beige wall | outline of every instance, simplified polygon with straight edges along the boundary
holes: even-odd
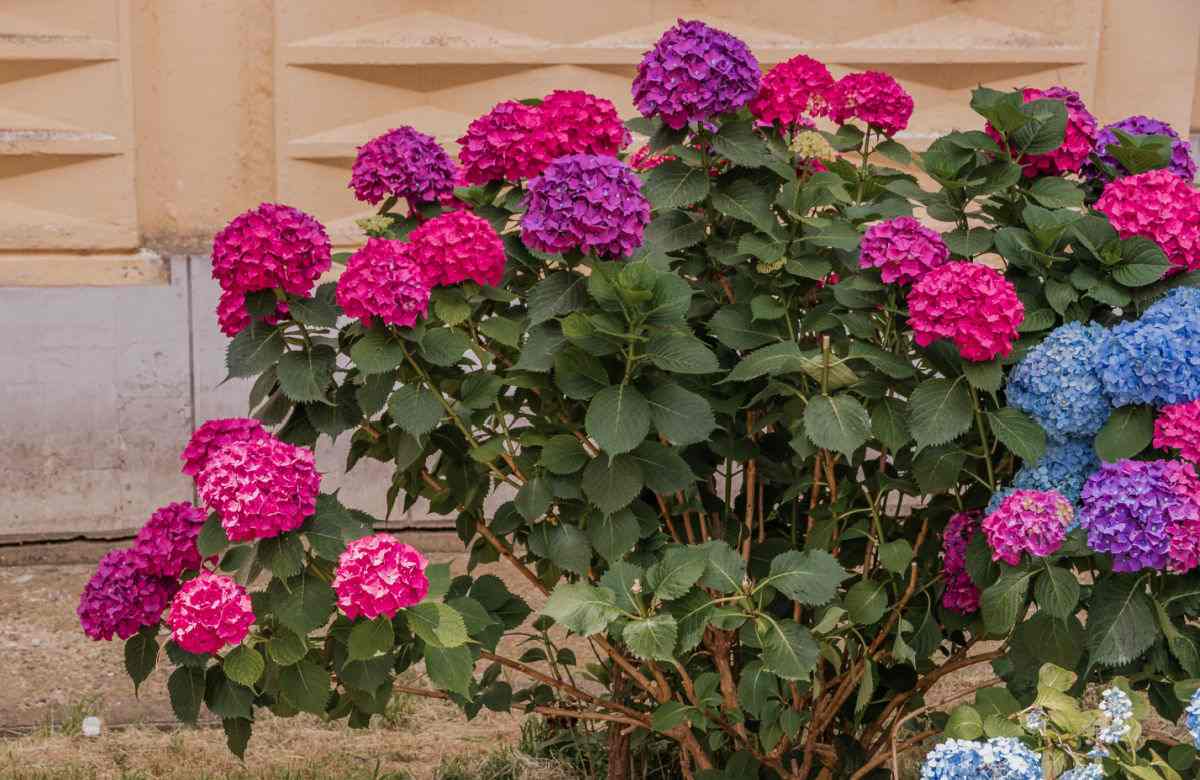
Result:
[[[1198,123],[1197,55],[1200,50],[1200,3],[1195,0],[866,0],[856,2],[648,0],[527,0],[515,3],[473,0],[5,0],[0,5],[0,285],[101,285],[167,282],[167,265],[153,251],[203,251],[212,233],[232,215],[265,199],[279,199],[315,213],[330,225],[338,242],[353,240],[353,219],[362,212],[345,186],[355,145],[392,126],[411,123],[450,144],[470,119],[501,99],[542,94],[555,87],[582,87],[610,97],[631,114],[628,83],[641,52],[678,16],[703,18],[745,38],[766,65],[802,51],[827,61],[836,73],[873,66],[891,71],[914,95],[918,107],[906,140],[917,148],[938,132],[977,124],[966,104],[971,87],[1066,84],[1078,90],[1105,122],[1137,111],[1166,118],[1182,131]]]

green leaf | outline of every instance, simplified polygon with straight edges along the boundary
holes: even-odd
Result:
[[[646,400],[638,390],[631,385],[625,383],[607,387],[596,394],[589,405],[585,420],[586,432],[611,456],[631,451],[644,440],[649,431],[650,421],[650,409]]]
[[[210,711],[221,718],[252,718],[252,707],[254,696],[253,690],[229,680],[218,665],[209,668],[206,677],[205,700]]]
[[[879,545],[878,553],[879,559],[885,569],[894,574],[900,574],[906,571],[912,561],[914,554],[912,546],[907,540],[899,539]]]
[[[364,416],[369,419],[383,409],[396,381],[395,373],[391,371],[363,376],[363,384],[356,390],[355,398]]]
[[[1098,579],[1088,606],[1087,645],[1095,662],[1107,666],[1120,666],[1135,660],[1151,646],[1160,635],[1152,603],[1145,593],[1142,577],[1109,575]]]
[[[1046,208],[1052,209],[1065,208],[1081,208],[1084,203],[1084,194],[1081,188],[1066,179],[1053,176],[1039,177],[1029,189],[1029,195],[1041,205]]]
[[[919,448],[946,443],[956,438],[971,426],[973,418],[971,396],[968,383],[959,379],[940,378],[927,380],[915,388],[909,400],[911,412],[910,427]]]
[[[552,274],[536,284],[529,292],[527,300],[529,323],[530,327],[583,307],[587,301],[586,289],[587,278],[574,272],[560,271]]]
[[[773,156],[764,138],[756,132],[753,122],[746,120],[737,120],[724,123],[712,139],[714,151],[739,166],[755,168],[767,167],[788,178],[795,178],[794,172]]]
[[[956,739],[975,740],[983,736],[983,718],[974,707],[964,704],[955,708],[948,718],[944,731],[947,737]]]
[[[285,582],[277,580],[273,581],[268,591],[278,621],[302,636],[326,624],[333,612],[336,604],[336,596],[328,583],[316,576],[306,573]]]
[[[996,582],[984,590],[981,596],[981,607],[984,623],[990,635],[1003,636],[1010,632],[1023,612],[1025,606],[1030,580],[1035,572],[1008,569],[1004,571]]]
[[[330,695],[330,672],[310,660],[305,659],[295,664],[281,668],[279,672],[279,680],[280,690],[285,699],[294,707],[300,711],[320,714],[324,711]]]
[[[592,558],[591,548],[586,536],[578,527],[563,523],[559,523],[549,527],[546,557],[560,569],[582,575],[587,574]]]
[[[966,451],[953,445],[944,445],[924,448],[915,458],[913,464],[913,473],[921,490],[926,493],[933,494],[950,490],[956,487],[963,476],[962,469],[967,457]]]
[[[871,421],[867,411],[859,401],[847,395],[830,396],[818,395],[811,397],[804,413],[805,431],[811,441],[819,447],[839,452],[850,458],[857,449],[867,441],[871,432]]]
[[[230,544],[226,532],[221,524],[219,515],[214,512],[208,516],[197,537],[197,549],[203,559],[218,555]]]
[[[995,360],[981,363],[967,362],[963,363],[963,372],[972,387],[987,392],[994,392],[999,391],[1003,383],[1003,367],[999,361]]]
[[[239,645],[231,650],[225,657],[222,665],[226,676],[231,680],[247,687],[253,687],[262,676],[265,669],[265,661],[260,653],[248,645]]]
[[[597,358],[576,347],[569,347],[560,351],[554,358],[554,378],[556,384],[568,398],[579,400],[589,400],[599,391],[610,385],[610,379],[602,362]]]
[[[608,562],[612,563],[619,560],[634,547],[640,537],[640,527],[636,516],[630,510],[622,510],[611,515],[592,518],[589,522],[587,529],[588,540],[597,553]]]
[[[989,424],[997,438],[1014,453],[1028,463],[1036,463],[1044,454],[1046,446],[1046,434],[1043,428],[1026,413],[1013,407],[1006,407],[986,413]]]
[[[518,491],[513,500],[515,507],[525,519],[532,522],[544,516],[552,504],[554,498],[549,481],[541,477],[535,477],[524,484]]]
[[[404,348],[386,329],[370,329],[350,349],[350,358],[363,374],[381,374],[395,369],[405,361]]]
[[[908,411],[904,402],[893,397],[885,397],[872,404],[871,411],[871,430],[884,446],[893,451],[900,449],[912,438],[907,423]]]
[[[845,606],[850,617],[857,624],[867,626],[872,625],[880,620],[886,612],[888,601],[888,596],[885,584],[868,580],[862,580],[850,588],[845,597]]]
[[[205,685],[205,674],[201,669],[185,667],[179,667],[173,671],[168,680],[167,686],[172,709],[177,719],[184,723],[195,724],[198,718],[200,706],[204,699]]]
[[[707,561],[704,550],[700,547],[683,545],[672,545],[667,548],[662,558],[647,570],[647,583],[659,599],[668,600],[683,597],[706,571]]]
[[[1150,406],[1126,406],[1115,409],[1097,435],[1094,441],[1094,447],[1097,454],[1104,461],[1111,462],[1134,457],[1152,443],[1154,428],[1154,412]]]
[[[700,581],[701,585],[725,595],[732,593],[741,588],[746,576],[746,564],[742,556],[727,543],[721,540],[714,540],[704,544],[705,556],[705,570]]]
[[[440,647],[455,647],[466,643],[469,638],[463,618],[460,613],[444,603],[428,601],[403,609],[409,628],[428,645]]]
[[[625,643],[636,656],[645,660],[673,661],[678,629],[675,618],[668,614],[661,613],[652,617],[629,621],[622,632]]]
[[[1132,236],[1120,242],[1122,263],[1111,271],[1114,281],[1129,287],[1143,287],[1154,283],[1162,279],[1171,266],[1163,251],[1156,243],[1142,236]]]
[[[246,750],[252,733],[252,721],[246,718],[223,718],[222,723],[223,730],[226,736],[226,744],[231,753],[240,759],[244,759]]]
[[[709,175],[704,169],[690,166],[677,160],[670,160],[658,166],[646,174],[643,193],[656,210],[691,206],[706,197],[709,191]]]
[[[310,545],[313,553],[324,560],[336,562],[344,550],[348,542],[369,534],[371,529],[339,503],[336,497],[328,494],[320,494],[317,499],[315,512],[312,519],[312,524],[304,534]]]
[[[710,201],[715,209],[722,214],[736,220],[746,222],[765,232],[770,233],[779,226],[779,221],[772,208],[771,198],[764,189],[747,179],[739,179],[720,187],[712,193]]]
[[[666,495],[689,488],[697,480],[691,468],[685,460],[674,450],[657,442],[647,440],[638,446],[631,455],[641,466],[645,485],[658,495]]]
[[[822,606],[833,599],[841,583],[850,576],[830,553],[820,550],[806,550],[801,552],[792,550],[776,556],[771,562],[768,583],[789,598],[807,606]]]
[[[1053,617],[1064,619],[1074,613],[1080,597],[1080,586],[1074,573],[1067,569],[1047,565],[1035,582],[1034,595],[1039,607]]]
[[[226,366],[229,378],[236,378],[253,376],[261,373],[277,362],[284,353],[285,343],[278,328],[255,322],[239,333],[230,341],[226,354]]]
[[[656,430],[676,445],[688,445],[706,441],[716,426],[713,411],[707,399],[672,382],[658,385],[647,399],[651,420]]]
[[[440,366],[452,366],[464,359],[464,353],[471,348],[470,342],[461,331],[451,328],[427,328],[420,340],[420,354],[432,364]],[[494,330],[496,322],[510,322],[501,318],[494,317],[480,323],[479,330],[494,338],[487,330]],[[514,337],[512,346],[516,346],[518,338]]]
[[[591,503],[606,514],[612,514],[626,507],[641,491],[643,484],[643,473],[638,461],[626,454],[613,457],[598,457],[591,460],[583,472],[581,488]]]
[[[706,234],[705,222],[694,220],[688,213],[678,210],[660,212],[647,226],[644,234],[645,244],[654,247],[657,251],[667,253],[693,246],[703,240]]]
[[[758,640],[762,647],[762,659],[763,668],[785,680],[798,680],[807,679],[815,667],[819,652],[817,645],[808,629],[791,620],[779,620],[764,616],[755,621],[755,628]]]
[[[445,648],[433,646],[426,646],[424,656],[427,675],[437,688],[454,693],[469,699],[474,666],[474,660],[469,647],[463,646]]]
[[[423,386],[415,385],[404,385],[391,394],[388,401],[388,409],[393,419],[400,428],[417,437],[425,435],[434,429],[440,421],[444,412],[443,406],[435,392]]]
[[[651,728],[660,733],[666,733],[687,722],[696,711],[694,707],[675,700],[670,700],[658,706],[651,716]]]
[[[395,637],[392,622],[385,617],[381,616],[371,620],[356,622],[350,633],[347,645],[350,660],[365,660],[390,651],[395,643]]]
[[[617,561],[609,566],[598,582],[599,586],[612,592],[615,600],[615,606],[620,610],[630,614],[638,614],[642,611],[639,605],[639,598],[635,592],[640,588],[645,579],[645,572],[642,567],[626,561]]]
[[[779,680],[776,676],[765,669],[760,661],[752,661],[746,664],[739,676],[738,685],[738,702],[745,711],[761,719],[765,707],[772,701],[780,698]]]
[[[567,434],[561,434],[552,437],[542,446],[539,463],[553,474],[563,475],[575,473],[585,465],[590,459],[579,440],[574,436]]]
[[[776,326],[759,322],[755,324],[749,305],[727,305],[718,310],[707,323],[708,330],[723,345],[736,350],[747,350],[781,340]]]
[[[275,631],[267,644],[267,651],[272,660],[279,666],[286,666],[296,663],[307,655],[308,648],[304,638],[289,629],[281,627]]]
[[[159,650],[159,645],[156,638],[157,625],[143,629],[129,637],[124,643],[124,657],[126,670],[135,685],[135,691],[149,676],[156,668]]]
[[[874,151],[901,165],[909,165],[912,161],[912,156],[910,152],[906,147],[892,139],[888,139],[876,145]]]
[[[617,608],[613,592],[607,588],[592,586],[582,582],[572,583],[563,582],[554,588],[541,612],[566,628],[585,637],[605,631],[610,622],[621,614],[621,610]]]
[[[720,365],[715,354],[700,340],[693,336],[681,334],[657,334],[645,344],[645,354],[655,366],[669,372],[687,374],[708,374],[720,371]]]
[[[290,532],[274,537],[262,539],[258,544],[257,555],[259,562],[280,579],[286,579],[298,575],[303,569],[305,562],[305,550],[298,533]]]
[[[513,367],[514,371],[548,372],[552,365],[554,357],[558,350],[566,341],[557,322],[530,327],[526,339],[517,362]]]
[[[747,381],[766,375],[774,376],[781,373],[800,370],[803,356],[797,344],[790,341],[763,347],[753,352],[740,361],[722,382]]]

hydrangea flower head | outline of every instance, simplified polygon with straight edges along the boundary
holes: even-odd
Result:
[[[1154,424],[1153,445],[1159,449],[1177,449],[1183,458],[1194,463],[1200,463],[1200,398],[1186,403],[1169,405],[1162,408]]]
[[[1063,542],[1067,528],[1073,520],[1074,511],[1070,503],[1060,494],[1054,491],[1016,490],[999,504],[998,508],[984,517],[982,527],[992,552],[992,558],[1014,566],[1019,564],[1022,552],[1027,552],[1036,557],[1043,557],[1057,551]]]
[[[790,148],[797,158],[817,161],[831,159],[835,156],[835,152],[828,140],[818,132],[811,130],[805,130],[795,134],[791,141]]]
[[[1184,306],[1156,308],[1160,304],[1154,304],[1140,320],[1118,324],[1111,329],[1099,352],[1100,377],[1113,405],[1148,404],[1159,406],[1186,402],[1200,397],[1200,309]]]
[[[443,214],[422,224],[409,235],[411,256],[431,286],[452,286],[468,280],[487,286],[499,286],[503,278],[506,256],[502,240],[488,221],[467,211],[456,211]]]
[[[251,418],[221,418],[207,421],[197,428],[180,456],[184,463],[182,471],[185,475],[195,477],[203,468],[211,457],[223,447],[234,442],[269,438],[270,434],[264,428],[259,420]]]
[[[1018,326],[1024,318],[1024,308],[1012,284],[999,272],[985,265],[968,262],[950,262],[927,272],[917,281],[908,295],[910,322],[917,345],[926,346],[939,339],[951,339],[964,359],[979,362],[1005,356],[1011,353]]]
[[[1092,151],[1096,141],[1098,124],[1096,119],[1087,109],[1077,92],[1060,86],[1045,89],[1027,88],[1022,90],[1023,102],[1028,103],[1038,100],[1058,100],[1066,106],[1067,120],[1063,143],[1056,149],[1042,153],[1026,155],[1020,160],[1025,176],[1050,175],[1080,172]],[[995,140],[1002,141],[1001,136],[989,125],[984,129]]]
[[[611,101],[580,90],[556,90],[548,95],[537,108],[541,116],[541,128],[537,142],[545,148],[545,159],[552,160],[561,156],[580,153],[613,156],[630,143],[631,135],[622,122],[615,106]]]
[[[431,284],[418,260],[417,252],[412,244],[381,238],[370,238],[364,246],[351,255],[344,271],[338,280],[335,296],[337,302],[347,316],[357,318],[369,325],[375,317],[386,324],[410,327],[427,315],[431,292]],[[437,222],[438,217],[426,224]],[[452,212],[448,217],[462,212]]]
[[[175,580],[146,573],[129,549],[110,550],[102,557],[95,572],[83,589],[77,609],[77,614],[84,633],[93,640],[111,640],[115,635],[124,641],[144,627],[157,625],[177,586]]]
[[[299,527],[307,517],[314,513],[321,478],[316,469],[312,451],[269,437],[230,443],[211,457],[196,479],[199,497],[209,509],[218,513],[229,540],[235,542],[272,537]]]
[[[972,614],[979,609],[980,591],[968,574],[966,567],[966,551],[969,544],[979,529],[979,520],[978,513],[968,512],[960,512],[951,517],[944,532],[942,541],[943,557],[943,568],[946,586],[942,596],[942,604],[945,609],[962,614]]]
[[[1025,463],[1014,476],[1013,483],[1014,488],[1044,491],[1056,491],[1074,505],[1078,505],[1082,489],[1086,481],[1101,465],[1090,438],[1071,437],[1050,442],[1041,458],[1035,464]]]
[[[818,115],[824,110],[825,92],[833,85],[834,80],[827,67],[819,61],[804,54],[799,54],[772,67],[762,78],[760,90],[749,105],[750,111],[763,124],[778,124],[786,128],[793,128],[797,126],[811,126],[810,115]]]
[[[542,114],[534,107],[515,101],[504,101],[470,123],[464,136],[457,140],[461,147],[459,155],[461,182],[465,184],[485,184],[495,180],[514,181],[535,177],[550,162],[549,147],[538,142],[538,137],[542,130]]]
[[[1098,356],[1107,331],[1100,325],[1071,322],[1055,328],[1041,343],[1034,347],[1010,374],[1005,390],[1009,405],[1031,414],[1052,438],[1092,435],[1099,431],[1109,417],[1111,406],[1100,381]]]
[[[1058,780],[1103,780],[1105,774],[1103,764],[1094,762],[1069,770],[1062,775]]]
[[[1172,139],[1171,150],[1171,159],[1167,167],[1168,171],[1189,183],[1194,180],[1196,172],[1196,164],[1191,155],[1191,147],[1189,141],[1180,138],[1177,132],[1166,122],[1142,115],[1134,115],[1105,126],[1098,134],[1094,151],[1102,163],[1116,169],[1118,178],[1130,173],[1117,159],[1107,152],[1109,146],[1114,146],[1120,143],[1114,131],[1120,131],[1131,136],[1161,135]],[[1106,174],[1098,167],[1089,164],[1084,171],[1092,179],[1106,178]]]
[[[178,646],[189,653],[202,654],[214,653],[228,645],[237,645],[244,639],[255,620],[250,597],[245,588],[228,576],[203,571],[199,576],[185,583],[174,597],[168,621],[172,638]]]
[[[525,202],[526,210],[520,221],[523,240],[531,247],[547,253],[558,253],[573,249],[608,257],[627,257],[642,244],[644,229],[650,219],[650,205],[642,193],[640,180],[628,166],[614,158],[580,154],[558,158],[539,176],[530,183]]]
[[[889,137],[906,128],[914,107],[913,99],[891,75],[882,72],[867,71],[848,74],[839,79],[826,92],[828,116],[837,124],[844,124],[851,119],[858,119]]]
[[[900,216],[872,224],[865,232],[860,245],[860,268],[880,268],[883,283],[907,285],[916,281],[929,271],[945,264],[949,257],[949,250],[938,233],[922,225],[912,217]]]
[[[632,85],[634,103],[645,117],[660,117],[668,127],[679,129],[694,121],[702,121],[719,114],[737,110],[756,96],[762,77],[758,62],[745,43],[731,35],[700,22],[679,20],[677,24],[662,35],[653,48],[644,54]]]
[[[143,571],[151,575],[177,579],[183,571],[199,571],[202,561],[196,541],[206,517],[203,511],[189,503],[175,502],[157,509],[138,533],[130,552],[132,558]]]
[[[349,185],[358,200],[375,205],[392,196],[404,199],[412,211],[419,204],[438,202],[453,195],[455,166],[449,155],[433,137],[420,132],[410,126],[390,130],[359,147]]]
[[[294,295],[305,296],[310,292],[316,279],[331,266],[331,243],[323,226],[311,216],[286,205],[265,203],[236,217],[214,237],[212,256],[212,274],[223,290],[245,293],[271,289],[281,289]]]
[[[430,587],[425,571],[429,561],[417,550],[386,533],[379,533],[351,541],[340,557],[332,584],[337,596],[339,609],[350,619],[361,617],[372,619],[382,615],[390,619],[402,608],[417,604],[425,598]]]
[[[1103,716],[1104,723],[1097,735],[1097,741],[1103,744],[1109,745],[1118,744],[1132,729],[1129,723],[1133,716],[1133,705],[1128,695],[1120,689],[1115,687],[1111,687],[1102,692],[1099,708]]]
[[[1186,717],[1185,723],[1189,732],[1192,737],[1194,746],[1200,750],[1200,688],[1191,695],[1186,711]]]
[[[252,318],[246,307],[246,293],[235,290],[223,290],[219,297],[216,311],[219,329],[225,335],[231,338],[244,330],[251,325]],[[262,320],[269,325],[273,325],[289,315],[288,304],[284,301],[279,301],[273,314],[267,316]]]
[[[983,742],[954,739],[943,741],[927,754],[921,769],[920,780],[1042,780],[1042,770],[1041,759],[1018,740],[1010,737],[996,737]]]
[[[1190,270],[1200,268],[1200,195],[1190,184],[1166,169],[1155,169],[1118,179],[1108,184],[1095,205],[1095,209],[1105,214],[1122,239],[1138,236],[1151,240],[1161,248],[1173,266]]]
[[[1157,570],[1166,568],[1178,573],[1186,572],[1200,563],[1200,482],[1191,464],[1174,461],[1142,461],[1123,460],[1102,465],[1085,483],[1081,497],[1080,523],[1088,535],[1088,545],[1092,550],[1112,555],[1114,572],[1132,572],[1147,568]]]

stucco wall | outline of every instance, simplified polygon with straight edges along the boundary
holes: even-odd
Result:
[[[116,529],[132,527],[159,502],[188,494],[174,458],[197,419],[243,412],[244,385],[219,383],[223,343],[211,315],[214,295],[205,257],[211,235],[234,214],[265,200],[282,200],[317,214],[341,243],[354,241],[353,220],[362,213],[345,186],[356,144],[390,127],[411,123],[450,144],[472,118],[504,98],[542,95],[555,87],[584,88],[610,98],[630,114],[629,80],[640,55],[677,16],[702,18],[744,37],[766,66],[802,50],[827,62],[836,73],[872,67],[892,71],[913,94],[918,108],[903,141],[917,148],[947,129],[977,125],[966,98],[973,86],[1070,85],[1105,122],[1136,112],[1160,116],[1181,129],[1198,126],[1197,56],[1200,51],[1200,1],[1183,0],[910,0],[705,2],[700,0],[528,1],[520,2],[367,0],[9,0],[0,4],[0,320],[6,339],[0,363],[0,533]],[[378,499],[369,473],[347,487],[367,504]],[[336,471],[334,451],[319,455]]]

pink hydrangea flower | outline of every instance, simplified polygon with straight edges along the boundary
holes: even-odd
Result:
[[[433,137],[406,126],[390,130],[359,147],[352,171],[349,187],[353,189],[358,200],[375,205],[392,195],[405,200],[411,212],[419,204],[440,202],[453,195],[453,183],[456,173],[455,165],[449,156]]]
[[[1018,326],[1024,318],[1024,308],[1012,284],[999,272],[985,265],[968,262],[950,262],[928,272],[917,281],[908,295],[909,321],[918,345],[927,346],[937,339],[951,339],[964,359],[975,362],[988,361],[1011,353]]]
[[[459,155],[463,181],[469,184],[484,184],[497,180],[514,181],[531,178],[539,174],[553,158],[548,157],[549,147],[536,142],[542,129],[542,115],[536,108],[514,101],[505,101],[498,104],[490,111],[472,121],[468,127],[465,135],[457,140],[461,147]]]
[[[236,217],[215,236],[212,254],[212,274],[224,290],[244,293],[278,288],[295,295],[306,296],[319,276],[331,267],[331,244],[325,230],[317,220],[301,211],[285,205],[265,203]]]
[[[1096,210],[1104,213],[1122,238],[1141,236],[1154,242],[1163,250],[1171,264],[1181,269],[1194,270],[1200,268],[1200,195],[1192,186],[1166,169],[1156,169],[1111,181],[1095,205]]]
[[[228,538],[233,542],[272,537],[299,527],[314,511],[321,480],[311,450],[294,446],[270,437],[230,443],[211,456],[196,480],[199,497],[209,509],[218,513]]]
[[[361,616],[372,619],[381,615],[391,618],[402,608],[417,604],[425,598],[429,589],[429,582],[425,572],[428,561],[419,551],[384,532],[350,541],[340,557],[332,584],[341,611],[352,620]]]
[[[337,303],[348,316],[358,318],[368,325],[376,317],[386,324],[410,327],[427,315],[431,292],[430,282],[423,272],[413,245],[388,239],[370,238],[367,243],[349,258],[346,268],[338,280],[335,295]]]
[[[506,258],[503,242],[489,222],[465,210],[440,215],[426,222],[412,232],[409,237],[412,258],[421,270],[428,284],[435,286],[452,286],[469,279],[479,284],[496,287],[502,282]]]
[[[1019,564],[1022,551],[1038,557],[1047,556],[1058,550],[1065,537],[1066,529],[1072,522],[1074,511],[1072,505],[1065,497],[1055,491],[1015,490],[992,512],[983,519],[982,529],[993,552],[992,558],[1014,566]]]
[[[847,74],[835,82],[826,92],[828,116],[837,124],[844,124],[851,119],[858,119],[889,137],[906,128],[914,107],[913,99],[890,74],[874,71]]]
[[[131,557],[142,570],[151,575],[177,579],[183,571],[199,571],[202,561],[196,541],[206,516],[203,511],[189,503],[175,502],[157,509],[138,533],[131,551]]]
[[[178,585],[174,580],[149,574],[140,567],[130,549],[110,550],[100,561],[96,571],[85,586],[81,595],[77,613],[84,633],[93,640],[110,640],[115,635],[124,641],[143,627],[157,625]]]
[[[1162,408],[1155,422],[1154,429],[1153,446],[1162,449],[1176,449],[1184,459],[1200,464],[1200,398],[1186,403],[1169,405]]]
[[[877,223],[868,228],[861,242],[860,268],[879,268],[883,282],[906,285],[916,281],[927,272],[946,263],[949,257],[949,250],[938,233],[922,225],[912,217],[901,216]]]
[[[546,97],[537,109],[541,117],[541,126],[537,141],[544,149],[544,156],[547,162],[561,156],[582,153],[613,156],[630,143],[631,135],[622,122],[615,106],[611,101],[580,90],[556,90]]]
[[[185,475],[195,477],[203,468],[211,456],[228,444],[239,441],[270,438],[270,434],[264,429],[260,421],[252,418],[221,418],[207,421],[197,428],[180,456],[184,463],[182,471]]]
[[[645,144],[637,149],[628,159],[629,166],[638,172],[646,172],[655,168],[667,162],[677,159],[674,155],[655,155],[651,150],[649,144]]]
[[[811,125],[811,120],[805,115],[820,115],[825,109],[825,93],[835,82],[825,64],[804,54],[799,54],[772,67],[763,77],[758,95],[748,104],[751,112],[762,124],[779,124],[786,128]]]
[[[240,291],[229,290],[222,292],[219,298],[216,312],[219,328],[223,334],[231,338],[250,326],[252,319],[245,305],[246,294]],[[275,313],[263,319],[269,325],[277,324],[281,319],[288,317],[289,310],[286,302],[281,301],[277,304]]]
[[[980,591],[968,574],[966,567],[966,549],[979,530],[979,516],[977,512],[961,512],[951,517],[944,532],[942,541],[943,557],[943,568],[946,586],[942,596],[942,604],[945,609],[962,614],[972,614],[979,609]]]
[[[182,586],[172,602],[168,623],[173,641],[182,649],[190,653],[205,654],[215,653],[228,645],[237,645],[244,639],[255,620],[250,597],[246,590],[230,577],[210,572],[204,572]]]
[[[1056,149],[1048,152],[1024,156],[1021,160],[1024,175],[1028,177],[1080,172],[1096,143],[1098,132],[1098,122],[1088,110],[1077,92],[1060,86],[1047,89],[1028,88],[1021,90],[1024,103],[1042,99],[1059,100],[1065,104],[1068,116],[1063,144]],[[989,125],[984,128],[988,135],[999,142],[1003,140],[997,131]]]
[[[1200,481],[1191,463],[1171,462],[1164,470],[1164,481],[1168,490],[1178,497],[1171,508],[1171,521],[1167,528],[1170,541],[1168,551],[1169,558],[1168,570],[1177,574],[1186,573],[1200,565]]]

